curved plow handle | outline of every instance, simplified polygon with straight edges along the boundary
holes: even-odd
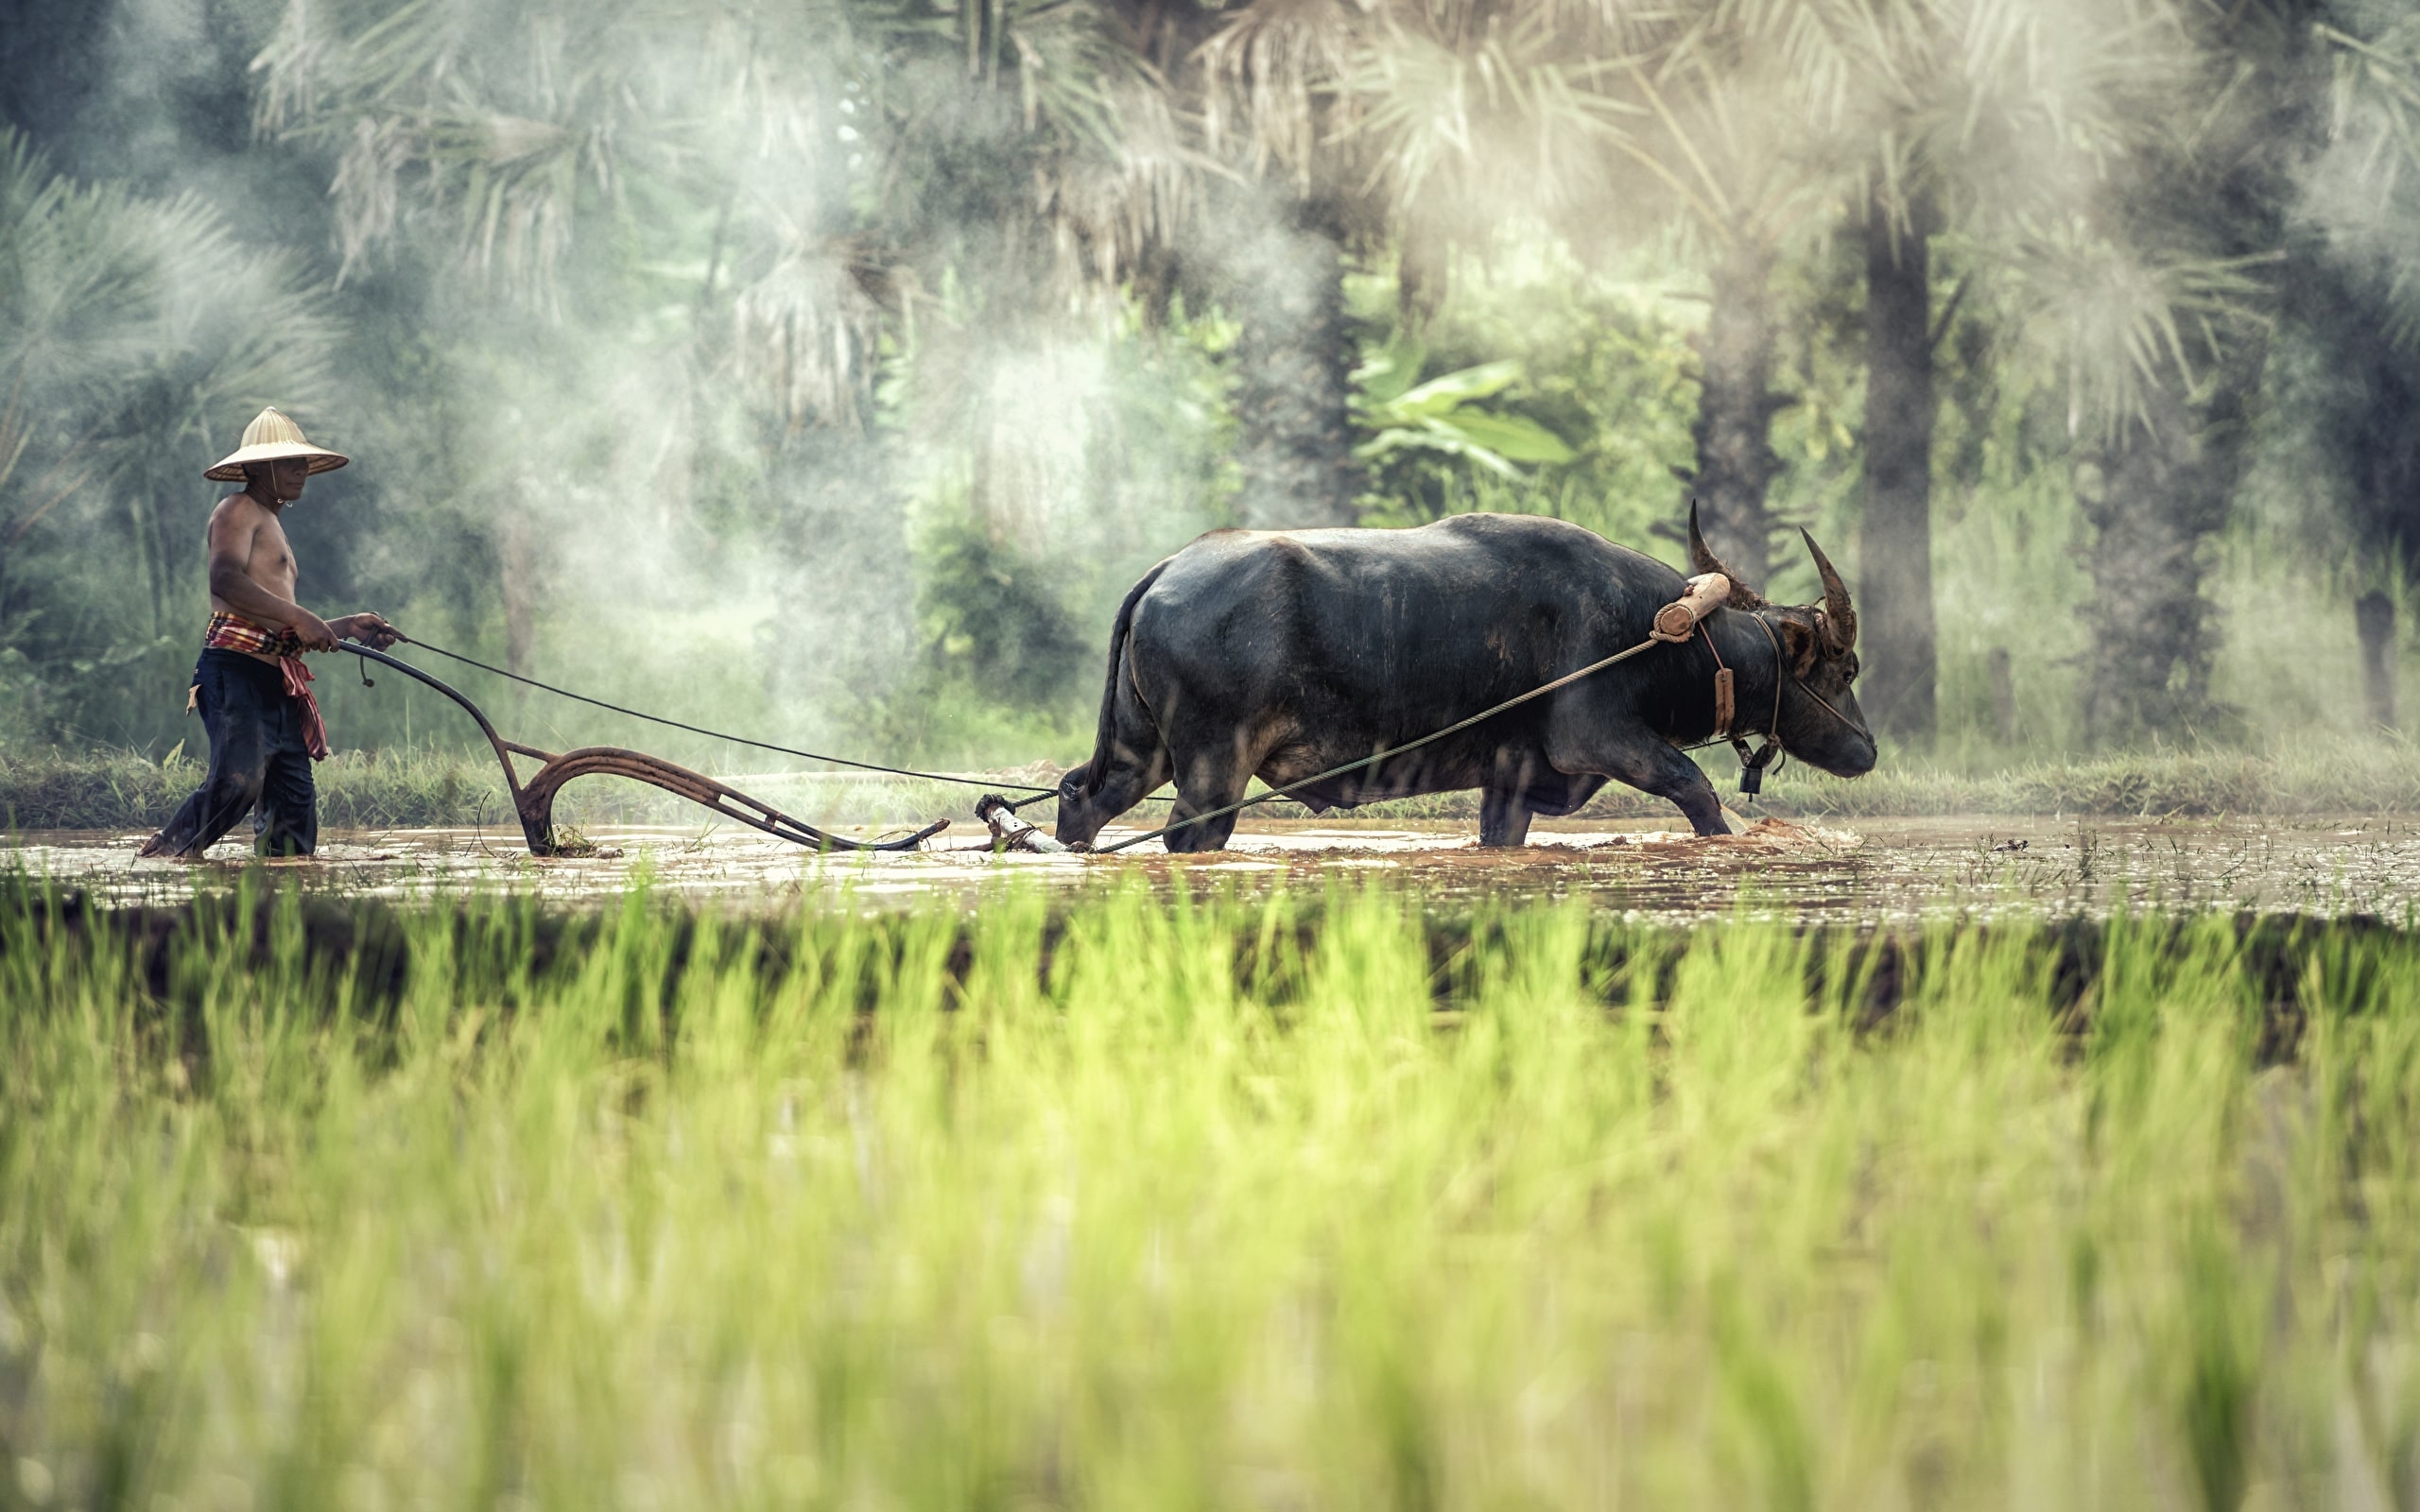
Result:
[[[662,788],[766,833],[822,851],[908,851],[949,826],[943,817],[907,837],[879,842],[855,841],[816,829],[755,799],[695,771],[647,754],[615,747],[585,747],[559,755],[503,739],[478,707],[464,695],[424,670],[363,644],[340,641],[338,648],[406,674],[443,694],[473,718],[497,756],[530,852],[541,857],[561,854],[551,823],[552,801],[563,784],[579,776],[595,774],[624,777]],[[521,782],[510,757],[517,754],[543,764],[527,784]]]

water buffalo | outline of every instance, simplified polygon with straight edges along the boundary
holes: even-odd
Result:
[[[1685,579],[1671,567],[1568,523],[1534,516],[1468,514],[1409,529],[1214,530],[1152,568],[1131,591],[1115,616],[1095,753],[1060,784],[1056,834],[1063,843],[1089,845],[1104,825],[1173,778],[1180,820],[1240,800],[1251,776],[1279,787],[1436,730],[1646,639],[1658,608],[1682,596]],[[1848,590],[1810,537],[1806,540],[1826,589],[1821,605],[1772,606],[1722,567],[1704,544],[1692,509],[1688,547],[1696,569],[1731,577],[1731,596],[1704,621],[1708,636],[1654,648],[1444,740],[1295,793],[1313,811],[1443,791],[1480,788],[1482,845],[1521,845],[1532,815],[1569,815],[1612,778],[1676,802],[1700,835],[1728,833],[1712,784],[1681,748],[1715,734],[1717,654],[1736,678],[1736,732],[1772,735],[1789,754],[1842,777],[1870,771],[1877,751],[1854,696],[1856,619]],[[1169,833],[1170,850],[1221,849],[1236,821],[1228,815]]]

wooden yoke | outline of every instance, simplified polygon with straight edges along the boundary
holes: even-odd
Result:
[[[550,812],[557,793],[568,782],[585,775],[619,776],[659,787],[736,821],[785,840],[824,851],[908,851],[949,826],[945,817],[904,838],[880,842],[855,841],[819,830],[702,774],[647,754],[617,747],[583,747],[558,755],[502,738],[477,706],[458,690],[416,666],[355,643],[340,642],[338,648],[399,671],[433,688],[458,705],[475,720],[498,759],[530,852],[541,857],[568,853],[556,842]],[[526,785],[520,781],[511,759],[516,754],[543,764]]]
[[[1723,574],[1708,573],[1689,577],[1684,597],[1658,610],[1651,634],[1652,639],[1668,643],[1677,643],[1687,640],[1705,617],[1723,604],[1731,590],[1730,580]]]

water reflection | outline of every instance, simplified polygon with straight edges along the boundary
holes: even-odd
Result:
[[[346,832],[331,835],[320,858],[265,864],[281,885],[390,898],[414,898],[483,886],[576,902],[621,896],[642,876],[658,891],[762,907],[809,899],[867,908],[894,907],[935,895],[973,902],[990,883],[1013,876],[1065,889],[1109,885],[1138,876],[1158,886],[1316,887],[1332,879],[1387,878],[1448,907],[1484,899],[1573,899],[1630,916],[1684,922],[1744,912],[1800,919],[1897,920],[1948,914],[2104,912],[2119,900],[2184,907],[2252,907],[2407,917],[2420,898],[2420,817],[2137,821],[1872,819],[1839,825],[1764,823],[1740,835],[1703,841],[1670,830],[1593,821],[1540,822],[1527,849],[1481,850],[1468,823],[1265,821],[1245,826],[1227,851],[1194,858],[1134,851],[1105,858],[992,853],[962,833],[918,853],[819,857],[749,832],[657,826],[596,830],[590,837],[614,854],[538,861],[493,830]],[[251,858],[242,844],[225,842],[201,865],[137,861],[138,834],[21,833],[9,852],[18,866],[117,902],[170,902],[233,884]]]

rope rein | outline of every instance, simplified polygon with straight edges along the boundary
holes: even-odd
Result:
[[[1026,802],[1055,795],[1056,790],[885,765],[793,748],[720,731],[638,711],[567,690],[486,663],[462,654],[399,633],[397,638],[404,643],[509,679],[573,700],[649,722],[748,747],[804,759],[885,774],[995,790],[1002,786],[1035,795]]]

